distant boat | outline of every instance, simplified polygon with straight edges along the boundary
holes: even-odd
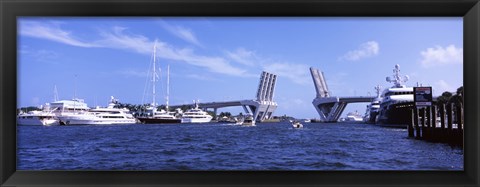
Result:
[[[151,124],[174,123],[181,123],[181,119],[176,117],[175,115],[168,111],[169,91],[169,65],[167,72],[168,72],[167,79],[167,87],[166,106],[166,110],[161,109],[163,110],[158,111],[158,107],[156,103],[156,92],[155,88],[158,76],[156,72],[156,43],[155,43],[153,51],[153,61],[152,72],[153,70],[152,77],[152,102],[148,108],[139,116],[136,118],[143,124]]]
[[[351,112],[349,113],[348,113],[345,119],[345,121],[352,122],[359,122],[363,121],[363,117],[357,112]]]
[[[244,121],[244,118],[243,117],[239,119],[235,117],[234,120],[235,120],[235,124],[238,125],[242,125]]]
[[[247,115],[243,121],[242,125],[247,126],[256,126],[255,123],[254,119],[252,115],[248,115],[248,117]]]
[[[298,121],[296,121],[292,122],[293,129],[294,128],[303,128],[303,124]]]
[[[185,112],[183,114],[181,119],[181,123],[207,123],[211,121],[213,117],[206,112],[198,108],[198,105],[195,101],[195,108],[191,109],[189,109]]]

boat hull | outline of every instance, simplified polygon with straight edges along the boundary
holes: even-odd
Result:
[[[49,126],[60,125],[59,121],[54,119],[21,119],[17,119],[17,123],[18,125],[31,126]]]
[[[181,121],[181,123],[207,123],[211,121],[211,118],[182,118]]]
[[[80,117],[74,117],[70,116],[68,117],[59,117],[60,121],[59,119],[61,125],[107,125],[126,124],[135,124],[137,120],[133,119],[108,119],[89,117],[84,118]]]
[[[146,124],[168,124],[177,123],[181,123],[181,119],[169,119],[153,118],[136,118],[141,122],[139,123]]]
[[[370,113],[367,119],[366,123],[371,124],[375,124],[375,121],[378,114],[378,112],[370,112]]]
[[[402,102],[404,103],[400,103],[392,104],[385,109],[381,111],[378,115],[376,122],[377,125],[388,127],[405,128],[412,122],[412,110],[414,106],[414,102]]]

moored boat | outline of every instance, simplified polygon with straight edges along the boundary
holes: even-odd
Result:
[[[206,112],[199,108],[197,103],[195,103],[195,108],[190,109],[183,113],[181,120],[181,123],[207,123],[211,121],[213,117]]]
[[[373,99],[371,103],[368,106],[367,104],[367,109],[364,117],[364,121],[365,123],[374,124],[377,116],[379,112],[380,107],[380,103],[382,99],[380,90],[381,88],[378,84],[375,88],[377,95],[377,97]]]
[[[155,43],[153,51],[152,74],[151,78],[152,80],[152,102],[148,108],[140,114],[141,115],[136,118],[143,124],[150,124],[177,123],[181,123],[181,119],[179,118],[171,112],[168,111],[169,93],[169,67],[168,65],[167,72],[168,72],[167,79],[167,87],[166,106],[166,110],[160,109],[162,110],[158,110],[158,107],[156,101],[156,90],[155,88],[157,80],[158,75],[156,72],[156,43]]]
[[[411,111],[414,106],[413,87],[407,87],[404,83],[408,80],[408,76],[401,77],[400,73],[399,64],[395,65],[394,73],[393,77],[387,77],[387,82],[390,82],[394,84],[391,88],[388,88],[384,90],[381,96],[381,100],[378,114],[375,121],[379,126],[393,127],[406,128],[409,123],[411,123],[412,117],[412,113]]]
[[[104,108],[102,107],[98,107],[93,109],[83,110],[73,110],[76,112],[64,113],[58,115],[59,122],[63,125],[101,125],[124,124],[132,124],[136,123],[136,121],[132,114],[130,114],[128,109],[114,108],[116,101],[112,96],[108,107]]]
[[[40,126],[47,126],[58,125],[60,124],[54,113],[53,115],[52,111],[41,110],[43,111],[30,111],[26,113],[22,112],[18,114],[17,119],[17,124],[19,125]]]

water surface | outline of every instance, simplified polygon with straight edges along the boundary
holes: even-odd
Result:
[[[17,170],[463,170],[463,149],[445,144],[433,143],[408,138],[406,129],[387,128],[364,124],[334,123],[304,123],[304,129],[293,129],[289,123],[259,123],[253,127],[248,127],[222,123],[209,123],[205,124],[160,124],[102,125],[64,126],[18,126]]]

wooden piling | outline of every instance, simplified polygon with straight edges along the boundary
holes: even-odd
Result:
[[[412,120],[410,124],[408,124],[408,136],[410,137],[414,137],[414,127],[415,121],[419,120],[418,119],[418,115],[416,109],[412,109],[411,112],[412,110]]]
[[[432,136],[431,137],[432,141],[436,141],[437,138],[439,134],[439,132],[437,128],[437,118],[438,114],[437,111],[438,107],[434,105],[432,105],[432,119],[433,123],[431,124],[433,124],[431,129],[430,132]]]
[[[453,114],[454,116],[453,112],[454,104],[452,103],[450,103],[450,105],[447,109],[447,119],[448,123],[447,125],[447,129],[451,130],[453,127]]]
[[[457,131],[455,141],[456,139],[455,144],[462,145],[463,145],[463,133],[464,133],[463,129],[464,123],[463,116],[464,110],[463,112],[463,107],[462,103],[457,103],[457,108],[456,106],[457,112],[457,116],[456,114],[457,122]]]
[[[423,139],[425,135],[426,129],[426,124],[427,126],[426,122],[427,121],[426,119],[426,115],[427,111],[426,108],[422,108],[421,111],[422,120],[421,129],[420,139]]]
[[[431,111],[431,107],[428,107],[424,110],[426,110],[426,127],[424,133],[423,131],[424,135],[423,137],[426,139],[429,139],[431,134],[432,121],[431,116],[432,118]]]
[[[463,134],[464,122],[463,117],[464,113],[462,103],[457,103],[455,104],[451,103],[448,105],[441,105],[437,106],[433,105],[430,107],[420,109],[416,108],[412,108],[412,122],[408,126],[408,136],[427,141],[436,142],[447,143],[452,145],[456,145],[463,146]],[[440,120],[440,125],[437,126],[437,114],[439,114]],[[454,123],[459,125],[453,126]]]
[[[420,137],[420,123],[418,118],[420,111],[419,112],[418,108],[416,108],[414,109],[416,114],[415,117],[415,124],[414,124],[415,126],[414,127],[416,132],[415,133],[415,138],[419,139]]]

